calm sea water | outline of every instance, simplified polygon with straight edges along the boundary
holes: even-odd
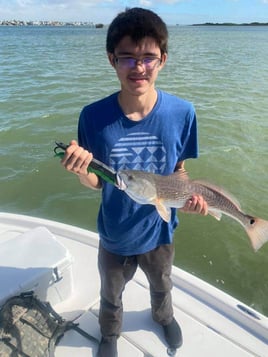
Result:
[[[0,144],[1,156],[0,177],[1,183],[0,200],[1,210],[52,219],[90,229],[96,231],[96,219],[100,198],[99,192],[89,190],[80,185],[76,177],[62,169],[57,158],[53,157],[54,139],[67,142],[76,136],[77,118],[82,107],[118,89],[118,82],[106,58],[105,51],[105,29],[73,28],[18,28],[0,27]],[[236,196],[247,213],[268,219],[268,95],[268,27],[175,27],[170,29],[169,60],[157,83],[159,87],[193,102],[196,108],[199,122],[200,159],[189,161],[187,168],[191,177],[207,179],[226,188]],[[175,234],[176,250],[176,265],[198,276],[247,303],[268,316],[268,244],[257,253],[253,252],[243,228],[227,217],[219,223],[211,217],[202,217],[191,215],[179,214],[181,223]]]

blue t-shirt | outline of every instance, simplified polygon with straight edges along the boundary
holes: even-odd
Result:
[[[178,162],[189,158],[196,158],[198,154],[197,127],[195,111],[192,104],[168,93],[158,90],[157,102],[151,112],[140,121],[129,120],[124,114],[118,102],[118,93],[113,94],[106,98],[84,107],[80,115],[78,130],[79,145],[92,152],[94,157],[103,162],[117,171],[127,169],[150,171],[158,174],[167,175],[173,172]],[[174,230],[178,223],[176,209],[172,209],[172,217],[169,223],[164,222],[153,205],[141,205],[133,201],[127,194],[108,183],[103,181],[102,200],[98,216],[98,230],[103,247],[112,253],[126,256],[142,254],[151,250],[162,244],[171,244]]]

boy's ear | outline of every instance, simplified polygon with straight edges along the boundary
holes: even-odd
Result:
[[[114,54],[108,52],[107,54],[108,58],[109,61],[112,66],[115,67],[114,58]]]
[[[161,70],[164,66],[167,60],[168,55],[166,54],[168,53],[164,53],[163,55],[162,53],[161,60],[160,68]]]

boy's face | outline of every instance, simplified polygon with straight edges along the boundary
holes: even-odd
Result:
[[[167,58],[166,54],[161,55],[161,52],[159,47],[153,38],[149,37],[143,38],[138,44],[132,41],[130,37],[126,36],[120,41],[113,54],[109,53],[108,55],[110,62],[115,69],[121,84],[122,91],[126,91],[130,94],[138,96],[146,93],[154,89],[154,84],[159,72],[163,67]]]

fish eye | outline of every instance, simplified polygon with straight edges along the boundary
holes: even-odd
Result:
[[[133,175],[129,175],[128,177],[129,181],[131,181],[135,178],[134,177]]]

